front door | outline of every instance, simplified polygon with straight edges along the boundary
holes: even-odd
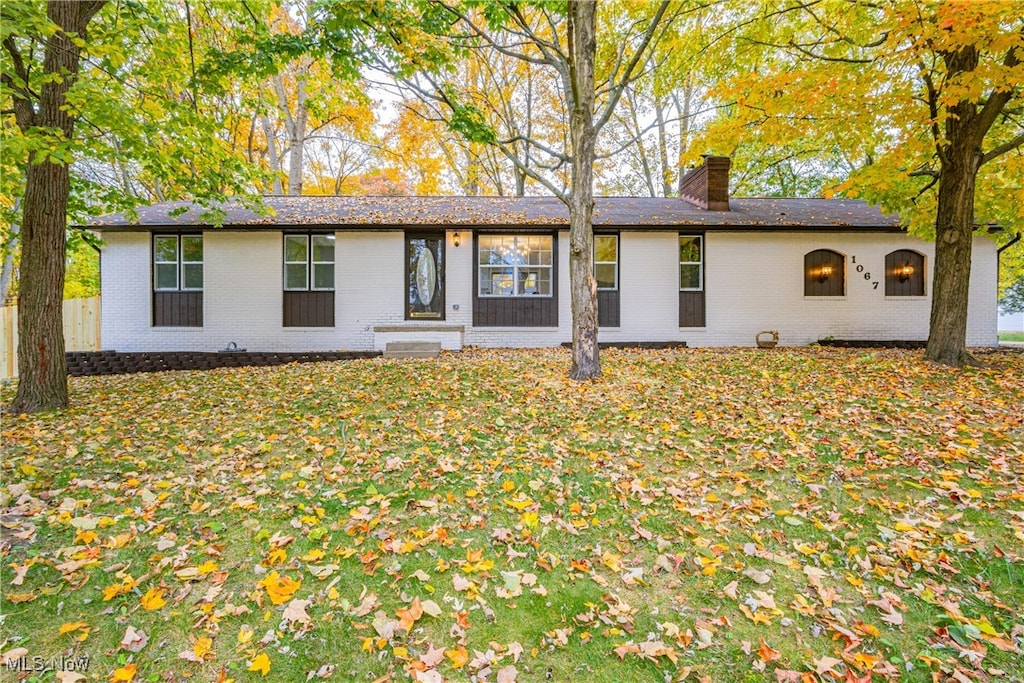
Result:
[[[406,233],[406,278],[407,286],[406,319],[444,319],[444,249],[445,239],[443,231],[434,233]]]

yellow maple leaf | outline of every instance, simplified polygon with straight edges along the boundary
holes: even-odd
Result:
[[[318,549],[312,549],[299,559],[305,562],[315,562],[323,558],[325,554],[322,550]]]
[[[110,681],[117,683],[129,683],[134,680],[137,667],[137,664],[132,663],[119,668],[112,673]]]
[[[244,625],[240,627],[237,637],[238,644],[244,644],[248,643],[252,639],[254,635],[254,631],[249,625]]]
[[[264,587],[273,604],[280,605],[290,600],[301,586],[301,579],[296,581],[286,576],[280,576],[277,570],[269,573],[259,585]]]
[[[248,668],[248,671],[258,672],[265,676],[269,673],[271,666],[270,660],[266,653],[261,652],[252,660]]]
[[[147,611],[153,611],[161,608],[166,605],[166,601],[163,598],[164,590],[161,588],[156,587],[152,588],[144,594],[140,601],[143,608]]]
[[[214,653],[212,649],[212,638],[206,637],[201,637],[194,643],[193,652],[199,660],[214,658]]]
[[[520,512],[533,505],[534,505],[534,501],[527,497],[528,498],[512,499],[504,499],[506,504]]]
[[[90,544],[98,539],[98,534],[92,530],[81,530],[76,533],[74,541],[75,543]]]
[[[464,646],[459,645],[457,649],[448,649],[445,651],[445,655],[452,663],[453,668],[459,669],[466,665],[469,660],[469,656],[468,652]]]
[[[120,584],[113,584],[107,587],[103,591],[103,601],[108,601],[114,598],[125,594],[135,587],[136,583],[130,576],[126,576]]]
[[[67,622],[61,625],[59,630],[59,634],[62,635],[83,629],[87,631],[90,627],[86,622],[82,621],[76,622]]]
[[[607,551],[603,553],[601,560],[603,564],[613,571],[617,572],[621,571],[621,561],[622,555]]]
[[[268,553],[261,562],[262,566],[269,567],[278,566],[284,563],[287,559],[287,552],[282,548],[275,548]]]

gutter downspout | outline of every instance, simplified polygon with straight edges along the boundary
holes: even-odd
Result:
[[[1001,257],[1003,252],[1015,244],[1021,241],[1022,235],[1020,231],[1018,231],[1013,238],[1004,245],[997,248],[997,302],[999,299],[999,285],[1001,273]],[[997,303],[997,318],[998,318],[998,305]]]
[[[997,248],[997,282],[999,277],[999,272],[1001,265],[1001,256],[1004,251],[1015,244],[1021,241],[1022,237],[1022,233],[1018,231],[1012,239],[1004,245]]]
[[[1022,240],[1022,236],[1021,232],[1017,232],[1015,236],[1011,240],[1001,247],[997,248],[997,256],[1001,256],[1002,252],[1013,245]]]

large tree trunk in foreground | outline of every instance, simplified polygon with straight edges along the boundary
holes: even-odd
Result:
[[[39,163],[33,152],[29,158],[20,235],[21,243],[18,320],[19,331],[18,360],[19,379],[17,392],[10,409],[13,414],[65,408],[68,404],[67,373],[62,322],[62,305],[65,269],[67,210],[70,187],[68,163],[51,161],[50,156]],[[62,29],[47,39],[43,71],[52,77],[43,84],[37,103],[30,100],[25,89],[15,93],[14,100],[16,121],[22,131],[38,126],[58,129],[66,140],[71,140],[75,119],[65,107],[65,97],[79,69],[81,49],[68,37],[84,38],[86,26],[105,3],[68,0],[49,0],[46,15]]]
[[[929,338],[925,355],[927,359],[951,366],[960,366],[974,361],[966,350],[966,332],[968,313],[972,244],[974,220],[973,215],[976,176],[980,163],[980,154],[973,149],[954,155],[954,150],[948,150],[948,163],[944,165],[940,174],[936,225],[936,244]]]
[[[593,171],[596,137],[593,119],[594,93],[594,60],[596,51],[595,18],[596,3],[584,0],[569,3],[570,98],[570,130],[572,145],[572,176],[569,203],[570,235],[570,280],[573,321],[572,365],[569,375],[573,380],[584,380],[599,376],[597,296],[593,262]]]

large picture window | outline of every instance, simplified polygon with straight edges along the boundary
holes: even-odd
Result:
[[[550,297],[552,293],[553,238],[549,235],[485,235],[479,235],[479,297]]]
[[[161,327],[197,327],[203,324],[204,249],[203,236],[199,234],[159,234],[153,236],[153,281],[152,316],[153,325]]]
[[[699,235],[679,235],[679,290],[684,291],[703,291],[703,237]]]
[[[284,327],[332,327],[334,323],[335,255],[335,234],[285,234],[283,263],[284,302],[283,323]]]

